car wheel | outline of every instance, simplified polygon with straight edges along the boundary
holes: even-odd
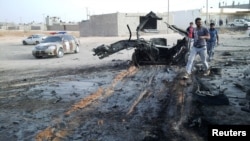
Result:
[[[39,44],[39,41],[37,41],[36,40],[35,45]]]
[[[25,41],[23,41],[23,45],[27,45],[27,42]]]
[[[33,56],[37,59],[43,58],[42,57],[42,56]]]
[[[79,53],[80,51],[80,49],[78,45],[77,45],[75,50],[74,53]]]
[[[60,58],[64,56],[64,53],[62,48],[61,48],[58,50],[57,57]]]

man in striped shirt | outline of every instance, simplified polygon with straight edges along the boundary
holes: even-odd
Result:
[[[191,75],[194,60],[197,54],[198,56],[198,53],[200,57],[202,62],[204,65],[206,70],[205,71],[204,75],[209,75],[209,68],[208,64],[206,60],[207,56],[207,44],[206,40],[210,39],[210,35],[208,30],[207,28],[202,26],[201,17],[200,19],[199,17],[195,19],[195,23],[197,27],[195,28],[194,29],[194,43],[192,48],[191,46],[190,53],[188,59],[188,61],[186,67],[186,74],[182,77],[186,79]]]

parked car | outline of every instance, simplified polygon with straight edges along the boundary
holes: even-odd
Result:
[[[240,26],[249,27],[250,25],[250,21],[248,21],[244,19],[236,19],[232,22],[227,23],[232,27],[236,26]]]
[[[28,37],[22,41],[23,45],[34,45],[38,44],[47,37],[45,36],[47,35],[39,34],[35,34],[33,35],[32,35]]]
[[[249,26],[246,32],[247,36],[250,37],[250,28]]]
[[[79,47],[80,43],[78,39],[72,35],[68,34],[55,34],[50,36],[49,36],[46,38],[39,44],[34,47],[32,51],[32,55],[36,58],[40,58],[44,57],[55,56],[59,58],[63,57],[65,53],[79,53],[80,49]]]

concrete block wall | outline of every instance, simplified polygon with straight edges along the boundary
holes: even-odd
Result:
[[[85,21],[81,22],[79,24],[80,37],[82,37],[93,36],[92,31],[90,20]]]
[[[95,30],[92,30],[94,36],[102,35],[103,36],[118,36],[117,17],[117,13],[113,13],[115,14],[111,14],[97,15],[92,17],[91,15],[91,22],[92,28]]]
[[[47,26],[47,30],[50,31],[79,31],[79,24],[73,25],[69,25],[57,24],[53,24],[55,25],[51,25]]]
[[[79,31],[79,24],[75,24],[77,25],[65,25],[65,30],[68,31]]]
[[[118,35],[121,36],[128,36],[129,34],[129,32],[127,28],[127,24],[128,24],[131,30],[133,37],[136,37],[136,29],[139,24],[141,15],[142,16],[144,16],[147,14],[145,13],[119,13],[118,16]],[[157,29],[159,32],[160,33],[168,33],[168,31],[167,25],[163,22],[168,22],[168,14],[166,13],[157,13],[155,14],[163,19],[161,20],[157,20]],[[173,23],[173,19],[171,14],[169,14],[170,16],[170,18],[169,21],[171,25]],[[169,32],[173,32],[171,31],[169,31]],[[145,34],[147,34],[146,32]]]
[[[60,25],[49,25],[48,27],[47,25],[47,30],[50,31],[63,31],[64,29],[64,27]]]
[[[160,33],[165,33],[163,34],[168,33],[173,33],[173,31],[167,27],[166,23],[170,23],[168,24],[173,25],[174,21],[173,20],[173,14],[171,13],[169,13],[169,17],[168,18],[168,13],[166,12],[164,13],[156,13],[158,16],[162,18],[162,20],[158,20],[157,25],[157,29],[159,32]]]
[[[174,22],[176,26],[185,30],[186,30],[186,29],[189,25],[190,21],[191,22],[195,23],[195,18],[199,17],[202,18],[200,9],[195,9],[197,10],[193,10],[179,11],[173,12],[173,24]],[[202,19],[203,21],[205,20],[203,19]],[[194,25],[195,27],[195,24]]]
[[[114,14],[95,15],[91,16],[89,21],[85,21],[80,23],[80,36],[118,36],[118,32],[117,17],[117,13],[112,13]]]
[[[41,26],[31,26],[31,30],[41,30]]]
[[[139,24],[140,16],[141,14],[125,13],[118,13],[118,36],[128,36],[129,38],[129,31],[127,27],[128,24],[129,26],[129,27],[132,33],[132,37],[136,37],[136,29]]]
[[[128,36],[129,38],[129,31],[127,27],[128,24],[130,28],[132,33],[132,37],[136,37],[136,29],[139,24],[140,20],[140,16],[144,16],[148,13],[112,13],[114,14],[95,15],[90,17],[90,20],[81,22],[79,26],[80,31],[80,35],[81,37],[88,36]],[[168,31],[166,24],[163,22],[166,22],[168,17],[167,13],[155,13],[159,16],[163,18],[163,20],[158,20],[157,23],[157,30],[161,33],[167,33]],[[173,19],[171,15],[170,17],[170,23],[174,22],[173,21]]]

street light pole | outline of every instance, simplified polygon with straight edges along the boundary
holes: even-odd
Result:
[[[169,21],[170,21],[169,18],[170,20],[169,13],[169,6],[170,8],[169,4],[169,0],[168,1],[168,24],[170,24]],[[169,29],[167,27],[167,33],[169,33]]]
[[[208,0],[206,0],[206,23],[208,23]]]
[[[45,13],[42,14],[43,18],[42,22],[43,24],[43,31],[45,31],[46,20],[45,17]]]

